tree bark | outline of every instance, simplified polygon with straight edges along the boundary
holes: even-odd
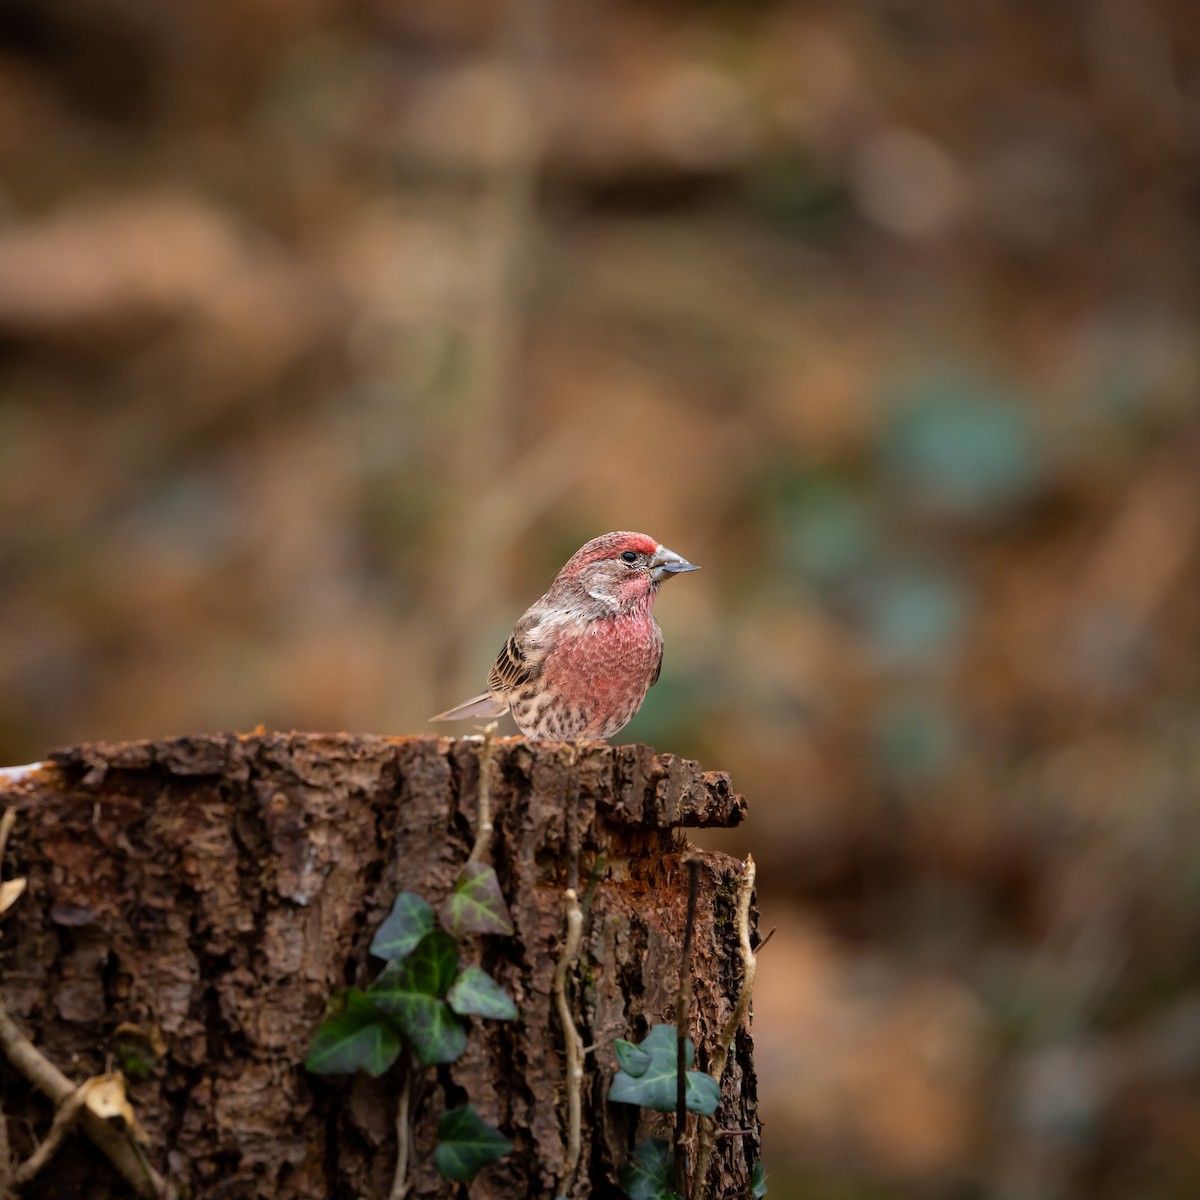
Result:
[[[392,1185],[401,1072],[342,1081],[308,1074],[302,1063],[329,996],[349,983],[365,986],[381,966],[366,950],[398,891],[416,891],[435,904],[449,892],[473,841],[482,740],[254,733],[66,749],[24,777],[0,777],[0,805],[17,809],[4,875],[28,875],[28,890],[7,913],[0,938],[0,996],[14,1022],[46,1058],[77,1083],[107,1070],[121,1040],[141,1038],[159,1052],[147,1077],[128,1083],[150,1162],[177,1187],[198,1197],[385,1199]],[[440,1112],[468,1100],[516,1144],[512,1154],[484,1170],[470,1187],[472,1197],[622,1197],[616,1178],[635,1141],[651,1133],[669,1137],[672,1118],[605,1101],[614,1069],[613,1038],[639,1039],[653,1023],[674,1020],[687,891],[680,826],[733,825],[745,813],[726,776],[642,746],[566,745],[499,738],[491,749],[493,835],[485,857],[497,870],[516,933],[468,938],[462,949],[509,990],[521,1011],[516,1023],[472,1020],[467,1052],[452,1065],[427,1069],[415,1099],[410,1197],[465,1195],[437,1174],[432,1157]],[[720,854],[702,854],[690,1024],[701,1068],[736,998],[742,974],[733,911],[740,864]],[[565,1145],[564,1038],[552,997],[552,980],[565,935],[565,888],[577,868],[581,893],[603,855],[569,998],[585,1046],[581,1162],[573,1182],[560,1180]],[[745,1190],[759,1148],[750,1030],[741,1029],[724,1075],[718,1126],[746,1132],[717,1140],[712,1196]],[[30,1194],[99,1200],[132,1194],[105,1159],[77,1132],[31,1187]],[[54,1113],[9,1062],[0,1062],[0,1098],[14,1155],[26,1157]]]

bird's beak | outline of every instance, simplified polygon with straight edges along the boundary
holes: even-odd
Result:
[[[690,563],[679,555],[663,546],[659,546],[649,565],[649,572],[651,577],[656,583],[673,574],[688,572],[700,569],[697,565]]]

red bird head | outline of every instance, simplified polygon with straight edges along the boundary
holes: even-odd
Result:
[[[660,584],[671,575],[700,569],[645,534],[627,531],[618,531],[605,534],[586,543],[562,568],[548,595],[560,592],[578,595],[582,592],[598,607],[598,615],[631,611],[651,604]]]

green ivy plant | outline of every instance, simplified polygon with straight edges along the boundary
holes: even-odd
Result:
[[[407,1050],[409,1071],[457,1060],[467,1047],[467,1016],[512,1021],[518,1010],[505,989],[477,965],[461,965],[457,937],[473,933],[512,934],[513,926],[493,868],[477,862],[467,864],[437,913],[423,897],[409,891],[400,894],[372,940],[370,952],[386,963],[369,987],[343,989],[330,1000],[325,1018],[315,1033],[305,1065],[311,1073],[346,1076],[357,1071],[379,1077]],[[469,1183],[481,1169],[512,1151],[512,1144],[468,1104],[442,1114],[434,1163],[444,1177]]]
[[[615,1040],[614,1049],[619,1068],[609,1089],[608,1100],[643,1106],[665,1112],[675,1112],[677,1097],[677,1032],[675,1026],[668,1024],[655,1024],[640,1045],[621,1039]],[[685,1077],[686,1108],[690,1111],[711,1116],[720,1100],[719,1085],[711,1076],[701,1071],[687,1070]],[[694,1058],[694,1045],[688,1037],[685,1041],[685,1069],[691,1066]]]
[[[610,1087],[607,1099],[666,1112],[676,1111],[678,1070],[676,1027],[669,1024],[655,1024],[639,1045],[619,1038],[613,1045],[618,1068]],[[631,1200],[682,1200],[674,1189],[674,1158],[671,1144],[665,1138],[650,1137],[637,1144],[631,1158],[619,1171],[619,1183]],[[685,1103],[687,1110],[708,1116],[714,1113],[720,1101],[719,1083],[710,1075],[690,1068],[694,1059],[694,1045],[688,1037],[684,1045]],[[760,1160],[754,1167],[750,1184],[751,1195],[757,1200],[766,1194],[766,1177]]]

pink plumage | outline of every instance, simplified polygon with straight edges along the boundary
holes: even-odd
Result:
[[[624,727],[637,711],[661,670],[663,637],[651,611],[661,583],[672,575],[698,568],[645,534],[622,531],[605,534],[585,544],[564,566],[547,592],[519,619],[491,669],[487,691],[432,719],[446,720],[494,716],[510,710],[520,731],[528,737],[566,740],[609,737]]]

